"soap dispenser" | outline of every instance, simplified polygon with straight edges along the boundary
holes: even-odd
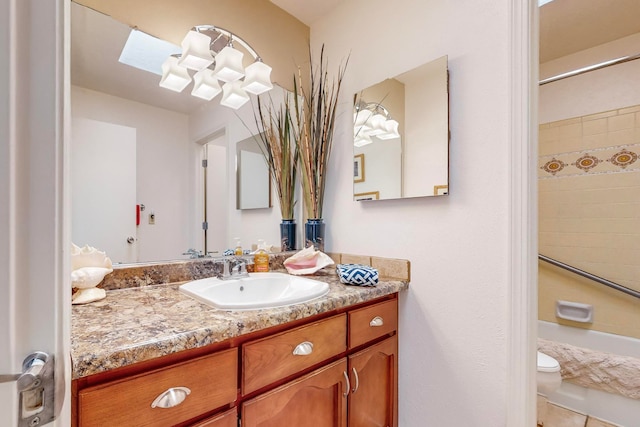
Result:
[[[264,240],[258,240],[258,248],[254,255],[254,260],[255,272],[269,272],[269,255],[265,248],[266,246]]]
[[[236,242],[236,246],[234,251],[234,255],[240,256],[243,255],[243,251],[240,240],[239,238],[235,238]]]

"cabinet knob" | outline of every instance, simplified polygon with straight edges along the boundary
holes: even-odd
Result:
[[[369,323],[371,327],[377,327],[382,326],[384,325],[384,321],[382,317],[378,316],[376,316]]]
[[[293,351],[293,355],[297,355],[302,356],[310,355],[313,351],[313,343],[306,341],[297,345]]]
[[[190,388],[184,387],[175,387],[167,390],[161,394],[152,402],[151,407],[154,408],[158,407],[161,408],[171,408],[176,406],[182,403],[191,392]]]

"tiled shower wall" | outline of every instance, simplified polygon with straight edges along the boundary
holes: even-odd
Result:
[[[640,290],[640,105],[539,125],[539,252],[550,257],[634,289]],[[559,299],[585,303],[594,305],[594,324],[576,324],[572,322],[560,321],[571,325],[640,338],[640,313],[636,299],[541,262],[539,273],[539,319],[557,322],[554,303]]]

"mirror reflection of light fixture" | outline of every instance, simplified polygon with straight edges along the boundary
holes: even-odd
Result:
[[[192,28],[187,34],[182,42],[182,55],[173,55],[168,57],[162,65],[163,74],[160,82],[160,86],[180,93],[192,80],[189,70],[197,71],[193,76],[194,86],[191,94],[210,101],[221,92],[224,93],[220,104],[237,110],[249,100],[249,93],[258,95],[273,88],[270,78],[272,68],[265,64],[253,48],[244,40],[227,30],[209,25],[201,25]],[[242,62],[244,54],[233,47],[233,43],[238,43],[253,57],[254,62],[244,69]],[[219,81],[225,83],[221,89]]]
[[[360,147],[369,144],[373,142],[372,137],[384,140],[401,137],[398,130],[399,123],[391,118],[391,114],[384,106],[379,103],[368,103],[361,100],[355,104],[354,121],[354,145]]]

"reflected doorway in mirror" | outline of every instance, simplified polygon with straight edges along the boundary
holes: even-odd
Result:
[[[360,183],[365,181],[365,169],[364,154],[358,154],[354,156],[354,183]]]

